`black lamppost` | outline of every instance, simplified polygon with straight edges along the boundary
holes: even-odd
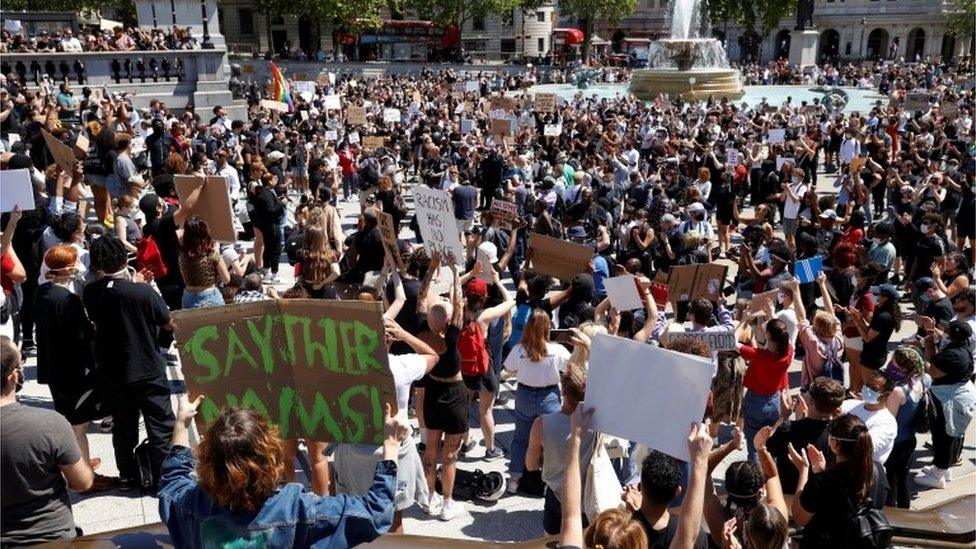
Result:
[[[866,18],[862,16],[861,21],[861,30],[862,28],[860,46],[862,61],[867,58],[867,45],[865,41],[866,23]]]
[[[201,0],[202,21],[203,29],[203,40],[201,44],[201,49],[214,49],[215,46],[210,39],[207,6],[207,0]]]

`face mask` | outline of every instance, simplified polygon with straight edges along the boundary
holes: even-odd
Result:
[[[861,395],[863,401],[867,404],[878,404],[880,396],[878,392],[873,389],[866,386],[862,388]]]
[[[930,226],[927,224],[921,224],[919,228],[922,233],[924,234],[928,233]]]
[[[885,374],[889,379],[898,384],[904,381],[907,377],[907,373],[903,371],[899,368],[893,365],[889,365],[885,370]]]

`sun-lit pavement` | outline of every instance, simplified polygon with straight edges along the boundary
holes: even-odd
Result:
[[[470,512],[449,522],[427,516],[415,506],[405,513],[404,527],[407,533],[458,538],[469,538],[499,541],[520,541],[542,536],[542,499],[506,495],[492,505],[465,504]],[[71,497],[76,524],[88,534],[159,522],[157,500],[134,491],[124,492],[115,490],[85,497],[72,493]],[[946,490],[923,489],[912,503],[913,508],[924,508],[948,499],[953,495],[976,492],[976,451],[974,447],[976,427],[972,424],[967,432],[962,464],[952,470],[954,480]],[[89,435],[92,456],[102,458],[102,464],[98,472],[110,476],[117,474],[110,433],[100,430],[97,423],[93,423]],[[514,430],[513,408],[515,384],[502,384],[503,392],[510,399],[506,407],[495,408],[496,439],[503,448],[509,448]],[[23,403],[53,408],[48,388],[36,382],[36,361],[32,358],[27,361],[25,370],[28,380],[19,396]],[[487,463],[481,459],[484,447],[480,445],[458,464],[461,469],[507,472],[507,458]],[[344,227],[348,232],[354,226],[359,210],[358,202],[340,204]],[[916,470],[931,462],[932,454],[923,445],[930,437],[921,434],[916,455]],[[170,368],[169,377],[173,380],[174,406],[177,392],[185,391],[178,368]],[[720,485],[726,463],[746,458],[744,452],[736,452],[718,467],[713,476]],[[892,340],[897,342],[915,332],[914,324],[906,321]],[[284,280],[279,289],[287,288],[292,283],[290,266],[283,263],[280,274]],[[800,362],[795,361],[790,370],[791,385],[799,386]],[[817,191],[832,192],[831,179],[821,176]],[[472,430],[472,440],[481,440],[480,430]],[[412,238],[412,233],[405,227],[400,238]],[[299,463],[299,479],[306,478]]]

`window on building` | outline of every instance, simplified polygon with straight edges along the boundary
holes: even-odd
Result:
[[[537,22],[544,23],[546,20],[546,13],[543,11],[536,11],[536,18]]]
[[[252,9],[238,8],[239,33],[242,35],[255,35],[254,12]]]
[[[545,52],[545,38],[543,37],[539,37],[538,40],[538,51],[540,54]]]
[[[514,8],[502,15],[502,22],[503,26],[510,27],[514,25]]]
[[[485,31],[485,17],[482,15],[477,15],[472,17],[472,30],[479,31]]]
[[[516,50],[516,40],[513,38],[506,39],[500,39],[500,49],[502,53],[514,53]]]

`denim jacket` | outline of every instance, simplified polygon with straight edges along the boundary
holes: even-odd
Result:
[[[286,484],[268,498],[256,514],[237,513],[217,506],[195,481],[193,453],[186,447],[174,446],[163,465],[158,495],[160,516],[167,526],[174,545],[181,548],[196,548],[233,545],[239,547],[296,547],[345,548],[371,541],[390,529],[393,518],[393,501],[397,464],[391,460],[377,462],[373,483],[368,493],[362,496],[318,496],[296,483]]]

